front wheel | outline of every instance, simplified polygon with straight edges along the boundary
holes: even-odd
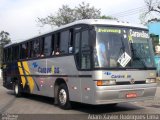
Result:
[[[58,89],[58,95],[57,93],[58,102],[58,106],[59,104],[60,108],[65,109],[70,109],[71,108],[71,104],[69,100],[69,95],[67,86],[65,84],[61,84]]]
[[[14,86],[14,93],[16,97],[20,97],[21,95],[21,89],[19,84],[17,83],[15,83]]]

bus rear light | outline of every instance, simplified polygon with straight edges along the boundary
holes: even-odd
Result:
[[[116,84],[116,80],[112,79],[113,80],[98,80],[97,82],[97,86],[102,86],[115,85]]]

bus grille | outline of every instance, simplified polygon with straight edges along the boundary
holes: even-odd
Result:
[[[123,85],[136,84],[145,84],[147,82],[143,81],[136,81],[133,83],[132,83],[129,81],[124,81],[120,82],[116,82],[116,85]]]

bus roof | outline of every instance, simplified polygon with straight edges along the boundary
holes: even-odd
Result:
[[[31,39],[39,37],[50,33],[55,31],[60,30],[64,28],[70,27],[76,25],[81,24],[96,25],[106,25],[117,26],[132,27],[138,28],[147,29],[147,27],[143,25],[139,24],[134,24],[127,22],[120,21],[116,20],[100,19],[84,19],[82,20],[78,20],[74,22],[64,25],[60,27],[58,27],[54,29],[53,30],[46,33],[44,33],[40,35],[35,36],[25,40],[18,42],[19,43],[23,42],[27,40],[31,40]],[[5,47],[7,47],[11,45],[15,44],[17,43],[13,43],[5,45]]]

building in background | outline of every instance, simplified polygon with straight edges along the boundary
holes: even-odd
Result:
[[[160,20],[156,19],[154,19],[150,21],[149,22],[148,24],[149,32],[153,42],[153,46],[155,54],[155,61],[157,69],[158,76],[160,76]]]

